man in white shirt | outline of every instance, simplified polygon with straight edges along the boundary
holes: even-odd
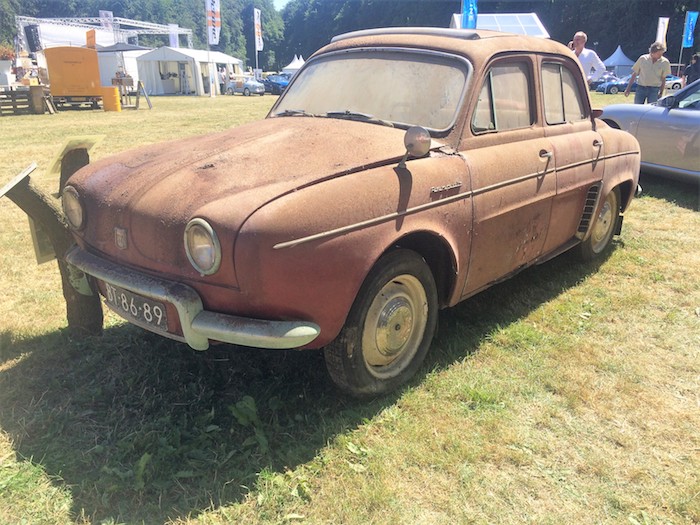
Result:
[[[606,71],[605,66],[595,51],[585,48],[585,45],[587,41],[587,36],[584,32],[580,31],[573,36],[573,50],[580,62],[589,83],[599,79]]]

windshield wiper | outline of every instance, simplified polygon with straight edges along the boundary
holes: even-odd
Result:
[[[379,124],[390,127],[394,127],[394,124],[388,121],[378,119],[371,115],[359,112],[355,112],[347,110],[343,111],[331,111],[326,113],[326,117],[331,118],[336,118],[360,121]]]
[[[292,116],[316,116],[308,113],[304,110],[296,109],[287,109],[276,114],[273,116],[277,117]]]

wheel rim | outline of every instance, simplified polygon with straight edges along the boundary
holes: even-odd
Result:
[[[428,305],[426,293],[422,284],[415,276],[406,274],[397,277],[387,283],[374,298],[365,319],[362,342],[364,360],[370,373],[378,378],[396,377],[410,363],[420,347],[428,320]]]
[[[607,197],[593,227],[592,234],[592,241],[591,245],[594,252],[598,253],[605,248],[613,231],[615,216],[615,208],[617,205],[614,192],[610,192]]]
[[[617,94],[618,92],[618,88],[616,87],[611,87],[610,92],[612,94]]]

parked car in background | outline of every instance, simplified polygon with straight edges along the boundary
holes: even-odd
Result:
[[[639,105],[631,104],[616,104],[606,106],[603,111],[602,119],[611,126],[628,132],[635,136],[640,143],[641,153],[641,166],[643,171],[685,180],[700,181],[700,79],[673,94],[667,95],[654,104]]]
[[[680,77],[673,75],[667,75],[665,85],[666,89],[670,89],[675,90],[680,89],[682,86],[682,80]]]
[[[619,79],[615,74],[611,73],[604,73],[600,78],[596,80],[589,83],[589,87],[591,90],[595,90],[602,84],[607,82],[611,82],[619,80]]]
[[[341,390],[360,397],[384,393],[408,381],[421,366],[436,331],[439,310],[454,305],[520,271],[572,249],[583,260],[599,259],[608,249],[637,190],[640,156],[636,138],[597,119],[579,63],[567,47],[552,40],[480,30],[393,27],[342,34],[309,58],[263,120],[213,134],[139,148],[87,165],[70,178],[63,192],[63,206],[76,242],[65,259],[89,276],[109,307],[133,323],[201,350],[219,342],[263,348],[323,348],[328,373]]]
[[[265,92],[277,95],[281,94],[285,90],[289,83],[289,79],[285,76],[281,75],[270,75],[264,78],[262,82],[265,88]]]
[[[601,84],[596,88],[596,92],[601,92],[607,94],[615,94],[625,91],[629,82],[631,75],[626,76],[618,79],[608,81]],[[637,83],[635,80],[631,87],[631,91],[634,92],[636,91]]]
[[[230,80],[226,89],[226,94],[233,94],[237,93],[242,94],[245,96],[249,96],[252,94],[264,95],[265,91],[265,88],[263,84],[252,77],[242,77],[236,78]]]

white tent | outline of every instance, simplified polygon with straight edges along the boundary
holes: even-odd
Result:
[[[283,73],[288,74],[292,76],[302,67],[305,62],[301,55],[297,56],[295,55],[293,60],[289,64],[282,69]]]
[[[192,94],[200,96],[209,94],[210,77],[214,79],[215,92],[219,94],[219,85],[217,73],[217,65],[222,65],[231,74],[239,72],[243,61],[217,51],[197,50],[182,48],[161,47],[145,53],[137,57],[139,79],[143,82],[147,93],[154,95],[183,94]]]
[[[112,86],[112,79],[116,77],[118,72],[122,72],[132,77],[135,89],[139,80],[138,69],[138,57],[150,51],[150,49],[138,46],[123,43],[119,43],[112,46],[102,47],[98,46],[98,61],[100,73],[101,86]]]
[[[607,69],[611,70],[617,77],[621,77],[630,73],[631,71],[631,67],[635,62],[627,57],[622,50],[620,45],[619,45],[612,55],[603,61]]]

